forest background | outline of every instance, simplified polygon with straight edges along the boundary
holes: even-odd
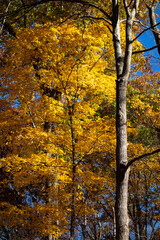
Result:
[[[0,229],[1,239],[95,239],[137,239],[159,239],[159,173],[160,169],[159,162],[160,114],[159,75],[158,66],[153,73],[152,62],[160,55],[145,55],[145,49],[138,37],[142,33],[151,35],[154,43],[148,46],[151,50],[159,47],[160,32],[157,27],[160,23],[152,24],[153,16],[158,19],[159,4],[155,1],[99,1],[65,1],[2,1],[1,10],[1,42],[0,59],[1,63],[0,120],[1,165],[0,206]],[[116,95],[120,88],[123,92],[127,87],[127,123],[125,112],[120,105],[125,97]],[[129,24],[132,19],[132,40],[127,38]],[[119,31],[121,38],[117,40],[117,22],[119,26]],[[127,125],[128,139],[124,133]],[[117,56],[117,51],[121,46],[121,53]],[[116,25],[113,16],[118,16]],[[124,150],[128,152],[128,159]]]

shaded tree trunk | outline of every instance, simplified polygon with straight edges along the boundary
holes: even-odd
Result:
[[[113,240],[116,240],[116,218],[115,213],[115,209],[113,206],[112,210],[113,208]]]
[[[50,190],[51,192],[50,188],[51,188],[53,184],[51,180],[52,179],[47,179],[46,182],[46,204],[52,204],[53,199],[51,197]],[[53,239],[53,234],[49,233],[51,234],[45,236],[44,239],[45,240],[53,240],[54,238]],[[53,223],[50,222],[52,221],[49,215],[49,213],[47,217],[48,217],[48,223],[49,225]]]
[[[71,189],[72,193],[71,206],[71,217],[70,234],[70,240],[74,240],[75,238],[75,202],[76,198],[75,185],[76,169],[75,156],[75,140],[73,124],[73,120],[72,118],[74,106],[73,105],[71,109],[69,106],[70,125],[71,134],[72,144],[72,185]]]
[[[49,234],[44,237],[44,240],[53,240],[57,239],[54,235],[53,233],[52,235],[52,231],[51,229],[52,225],[58,225],[58,192],[57,181],[58,183],[57,175],[52,175],[54,176],[50,176],[47,180],[46,178],[45,188],[46,186],[46,204],[50,206],[51,207],[53,207],[53,204],[56,205],[57,210],[55,214],[56,220],[53,221],[52,217],[49,212],[47,215],[48,219],[48,225],[50,232]],[[53,187],[55,191],[54,195],[53,194]],[[52,197],[54,196],[54,198]]]
[[[70,240],[74,240],[75,238],[75,174],[76,170],[75,163],[73,163],[72,174],[73,174],[72,181],[72,195],[71,210],[71,219],[70,234]]]
[[[145,199],[145,238],[148,239],[148,197],[149,199],[148,188],[147,179],[146,175],[144,175],[145,179],[145,196],[146,194]]]

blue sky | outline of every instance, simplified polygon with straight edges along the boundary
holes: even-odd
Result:
[[[146,47],[144,48],[149,48],[155,45],[156,45],[154,38],[154,37],[151,31],[148,31],[142,35],[139,39],[139,41]],[[157,49],[155,49],[145,53],[147,55],[152,55],[155,57],[151,57],[151,61],[150,61],[152,65],[153,72],[155,72],[160,71],[160,57],[158,53]]]
[[[155,45],[156,45],[156,43],[152,32],[150,31],[152,30],[149,30],[147,31],[143,34],[142,35],[139,39],[139,41],[146,47],[144,48],[149,48]],[[155,72],[160,71],[160,57],[158,53],[157,49],[154,49],[154,50],[147,52],[146,51],[146,55],[152,55],[157,58],[153,58],[152,56],[151,61],[153,72]],[[160,22],[160,4],[158,4],[156,11],[156,12],[159,16],[156,20],[157,20],[157,23]],[[160,30],[160,25],[159,28]]]

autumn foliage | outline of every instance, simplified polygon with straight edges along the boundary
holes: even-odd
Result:
[[[6,52],[0,51],[0,59],[3,52],[3,61],[0,74],[1,81],[0,102],[0,152],[1,156],[0,167],[0,231],[6,240],[8,235],[15,239],[45,239],[52,234],[57,239],[68,239],[73,223],[75,229],[88,239],[94,239],[94,233],[100,239],[113,239],[114,231],[114,223],[115,173],[116,169],[115,156],[116,137],[115,120],[116,115],[115,104],[116,97],[115,86],[116,77],[114,52],[111,35],[106,23],[93,24],[87,21],[85,26],[80,22],[69,21],[61,23],[47,21],[47,23],[40,24],[36,23],[30,27],[16,30],[16,38],[8,39],[3,47]],[[150,66],[145,63],[145,56],[137,57],[133,55],[132,62],[133,69],[128,86],[128,156],[129,160],[140,154],[153,150],[159,144],[160,134],[159,73],[152,74]],[[159,200],[155,193],[159,191],[159,156],[151,156],[133,166],[130,179],[129,206],[129,212],[131,219],[131,231],[142,235],[147,234],[148,227],[159,221]],[[143,48],[137,39],[132,46],[135,51]],[[122,46],[125,41],[125,34],[122,21],[121,28]],[[140,77],[135,76],[135,70],[143,71],[145,67],[145,74]],[[93,234],[95,225],[97,229]]]

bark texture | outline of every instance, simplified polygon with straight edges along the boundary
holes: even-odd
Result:
[[[157,48],[159,54],[160,56],[160,29],[159,31],[158,26],[156,21],[156,17],[155,10],[157,6],[157,3],[155,2],[151,5],[153,6],[147,6],[149,11],[149,16],[150,24],[152,28],[151,29],[152,31],[157,45],[159,45]]]
[[[116,164],[117,168],[116,175],[116,202],[115,206],[116,222],[116,240],[129,240],[129,228],[128,205],[128,191],[129,169],[127,166],[128,162],[127,157],[127,112],[126,105],[127,87],[127,83],[130,71],[131,60],[132,54],[132,26],[135,15],[139,4],[139,0],[135,0],[131,8],[125,0],[123,1],[124,7],[126,14],[126,46],[125,53],[126,54],[122,55],[121,41],[120,36],[120,30],[119,13],[118,0],[113,0],[113,13],[112,17],[113,35],[113,39],[115,54],[117,75],[116,86],[116,136],[117,140],[116,149]]]
[[[128,186],[129,172],[129,168],[126,172],[127,158],[127,129],[126,124],[127,120],[126,111],[126,80],[122,79],[118,80],[117,81],[117,117],[116,121],[117,135],[117,146],[116,150],[117,162],[116,185],[116,209],[115,207],[116,213],[116,239],[119,240],[128,240],[129,238],[129,227],[128,206]]]

